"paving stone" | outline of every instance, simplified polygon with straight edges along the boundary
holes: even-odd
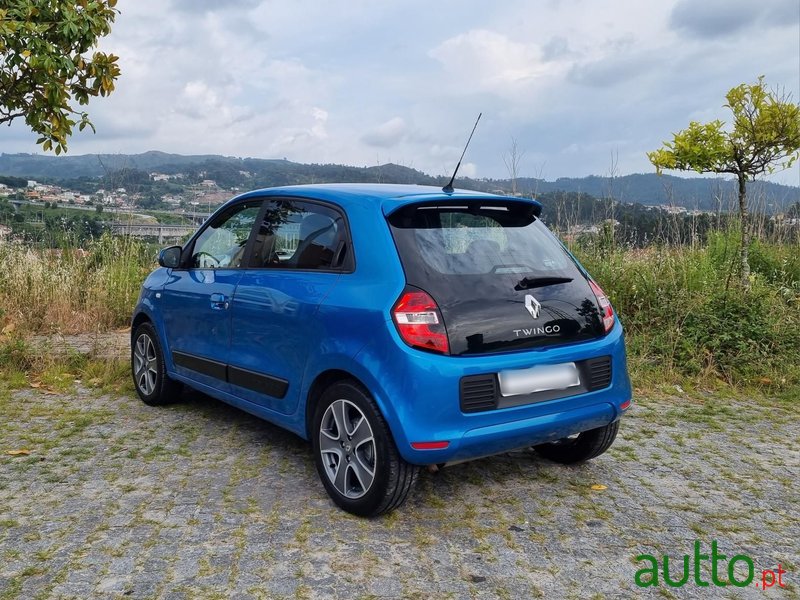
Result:
[[[678,399],[643,399],[623,422],[619,439],[608,453],[584,465],[569,468],[541,460],[527,450],[449,467],[434,475],[424,471],[409,502],[388,518],[359,520],[336,509],[318,482],[308,445],[297,437],[198,393],[187,392],[174,407],[148,408],[132,395],[102,395],[79,386],[72,394],[54,395],[35,390],[11,391],[14,411],[0,414],[0,448],[30,447],[31,457],[0,456],[0,598],[167,598],[175,600],[218,596],[228,598],[421,598],[636,597],[640,591],[633,581],[639,554],[678,557],[691,552],[697,539],[708,553],[712,539],[726,555],[748,554],[758,571],[778,565],[800,566],[798,496],[800,424],[792,411],[776,406],[770,411],[740,400],[717,399],[708,407]],[[676,598],[719,597],[721,590],[688,586],[668,590]],[[753,586],[731,590],[740,598],[759,598],[765,593]],[[783,595],[798,596],[796,585]],[[798,573],[788,573],[788,582],[797,581]]]

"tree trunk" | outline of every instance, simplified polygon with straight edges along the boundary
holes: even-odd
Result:
[[[741,234],[741,253],[740,257],[741,263],[741,281],[744,288],[750,288],[750,269],[748,253],[750,241],[748,215],[746,193],[746,175],[743,173],[738,173],[738,194]]]

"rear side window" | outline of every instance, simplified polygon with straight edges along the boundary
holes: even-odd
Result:
[[[351,265],[347,232],[343,215],[333,207],[304,201],[277,200],[268,202],[263,218],[257,229],[253,250],[249,264],[249,268],[316,270],[329,270],[348,269]]]
[[[390,216],[390,224],[405,268],[416,273],[426,272],[432,275],[494,275],[513,274],[536,277],[573,276],[575,267],[570,257],[541,223],[533,215],[531,205],[519,202],[450,205],[414,205],[400,210]]]

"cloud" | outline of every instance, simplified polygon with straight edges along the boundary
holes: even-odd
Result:
[[[564,36],[554,36],[546,43],[541,47],[541,57],[543,61],[550,61],[572,57],[576,55],[576,52],[571,49],[569,42]]]
[[[610,87],[634,79],[652,69],[653,57],[649,53],[635,54],[624,53],[609,56],[595,61],[573,65],[568,74],[569,79],[574,82],[592,87]]]
[[[732,86],[764,74],[768,83],[798,90],[798,0],[666,0],[656,3],[637,0],[553,0],[537,3],[515,0],[489,5],[472,0],[457,4],[422,0],[277,2],[269,0],[119,0],[121,12],[102,48],[120,55],[122,75],[112,96],[92,100],[87,110],[98,131],[77,133],[70,142],[70,153],[168,151],[369,165],[377,161],[409,165],[433,174],[451,174],[478,112],[484,114],[462,165],[462,173],[482,177],[507,177],[502,158],[512,135],[525,152],[520,174],[553,177],[606,173],[611,152],[618,153],[620,174],[650,169],[645,154],[693,119],[725,118],[724,95]],[[15,123],[2,136],[4,152],[40,152],[23,123]],[[800,167],[775,177],[797,185]]]
[[[465,162],[461,164],[458,172],[458,176],[462,177],[466,177],[475,178],[478,174],[478,169],[476,164],[472,162]]]
[[[700,2],[693,0],[679,0],[671,12],[669,23],[673,29],[687,36],[706,39],[729,36],[742,31],[765,25],[777,26],[782,25],[796,25],[800,16],[800,8],[795,0],[770,0],[766,2],[760,2],[753,0],[704,0]]]
[[[387,148],[397,145],[404,137],[408,131],[408,127],[404,119],[400,117],[393,117],[363,135],[361,139],[368,145]]]
[[[218,0],[172,0],[171,6],[179,11],[191,13],[195,14],[201,11],[221,11],[242,10],[256,7],[260,4],[262,0],[228,0],[221,2]]]
[[[464,82],[465,86],[478,85],[485,88],[496,88],[525,82],[544,73],[546,69],[541,58],[541,53],[537,46],[513,41],[504,35],[493,31],[477,29],[451,37],[428,52],[430,56],[440,62],[445,70],[452,74],[455,78]]]

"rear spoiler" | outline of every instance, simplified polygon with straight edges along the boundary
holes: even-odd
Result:
[[[455,194],[429,195],[419,195],[388,199],[384,201],[381,207],[385,216],[389,216],[402,208],[409,206],[451,206],[478,207],[493,204],[501,204],[528,205],[531,214],[538,218],[542,211],[542,204],[533,198],[511,197],[478,193],[457,192]]]

